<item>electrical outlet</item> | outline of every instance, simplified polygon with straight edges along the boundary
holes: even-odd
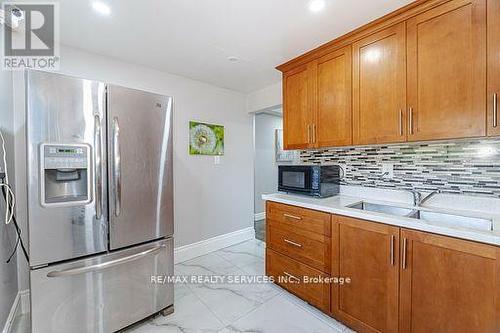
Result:
[[[389,163],[383,163],[382,166],[382,173],[384,178],[390,178],[390,179],[394,178],[394,165]]]

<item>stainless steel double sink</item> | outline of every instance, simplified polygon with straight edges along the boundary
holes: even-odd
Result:
[[[490,219],[475,217],[471,217],[440,212],[424,210],[419,207],[409,208],[401,207],[390,205],[379,204],[362,201],[348,206],[346,207],[372,212],[382,213],[395,216],[412,218],[441,226],[466,228],[476,230],[489,231],[493,230],[493,221]]]

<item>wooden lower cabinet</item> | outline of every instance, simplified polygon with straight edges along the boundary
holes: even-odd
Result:
[[[272,221],[275,226],[284,225],[282,226],[287,226],[301,232],[308,233],[310,232],[330,237],[331,231],[331,218],[330,214],[294,206],[271,202],[267,202],[266,207],[266,217],[268,221]]]
[[[276,283],[322,311],[330,314],[330,287],[329,278],[331,259],[331,214],[273,202],[267,202],[266,207],[266,274],[274,278]]]
[[[350,278],[351,282],[347,284],[332,286],[332,313],[334,317],[344,322],[357,331],[362,332],[398,332],[398,281],[399,277],[398,262],[398,252],[399,228],[345,217],[334,217],[332,233],[333,244],[332,251],[332,276]]]
[[[330,273],[331,255],[330,257],[331,245],[331,238],[326,236],[310,233],[302,232],[285,225],[274,227],[274,221],[268,221],[267,233],[269,234],[268,241],[269,247],[293,259],[306,263],[311,267],[326,272]]]
[[[321,282],[312,283],[304,279],[328,279],[329,275],[308,266],[268,248],[266,250],[266,272],[267,276],[273,277],[276,283],[302,299],[326,313],[330,313],[330,284]]]
[[[333,215],[297,207],[268,202],[267,209],[268,219],[266,253],[266,274],[275,278],[276,283],[324,312],[329,314],[358,332],[443,333],[500,333],[500,263],[500,247],[412,230],[364,220]],[[330,284],[323,281],[304,283],[304,278],[314,278],[319,279],[330,279]],[[350,282],[338,284],[338,277]],[[330,227],[325,226],[329,216],[331,222]],[[285,239],[296,244],[287,243]]]
[[[452,333],[487,333],[500,332],[500,271],[498,263],[499,251],[498,247],[421,232],[402,229],[401,234],[402,243],[400,285],[400,332],[425,333],[429,332]]]

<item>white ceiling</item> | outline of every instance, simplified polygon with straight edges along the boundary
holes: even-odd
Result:
[[[326,6],[322,12],[313,13],[308,10],[308,0],[101,0],[111,6],[111,16],[98,15],[91,7],[92,0],[61,0],[61,40],[63,44],[106,56],[207,82],[219,86],[247,93],[263,88],[280,80],[280,74],[274,67],[378,17],[413,1],[410,0],[326,0]],[[232,63],[226,59],[231,56],[237,56],[241,61]]]

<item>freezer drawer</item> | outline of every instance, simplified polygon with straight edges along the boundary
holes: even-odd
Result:
[[[85,333],[108,333],[116,331],[147,317],[173,304],[173,284],[151,284],[151,275],[173,275],[173,239],[168,239],[100,256],[30,271],[32,332],[37,333]]]

